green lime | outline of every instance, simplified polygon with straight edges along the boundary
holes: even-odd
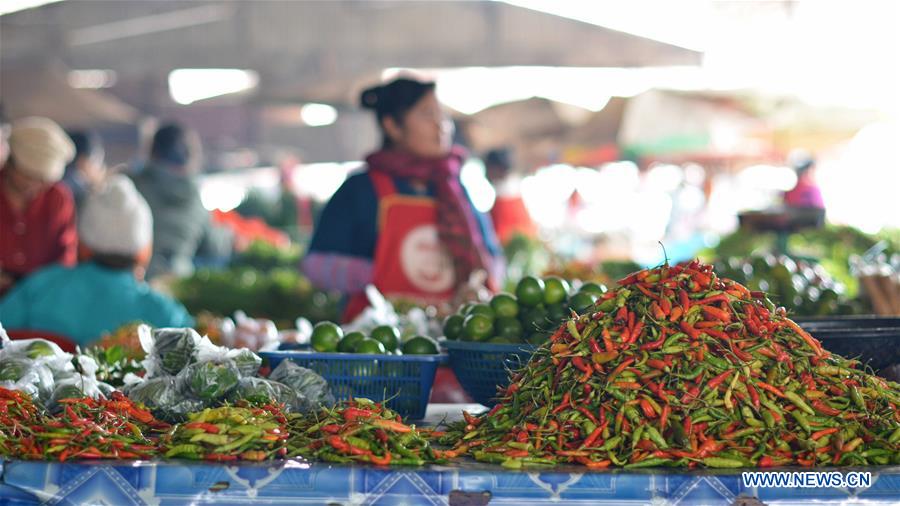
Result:
[[[531,276],[526,276],[521,279],[517,285],[515,294],[520,305],[532,307],[542,303],[544,299],[544,283],[541,279]]]
[[[493,332],[493,321],[485,315],[481,314],[472,314],[465,318],[464,327],[463,340],[470,341],[482,341],[492,336]]]
[[[489,318],[492,323],[497,316],[491,306],[487,304],[479,303],[481,304],[476,304],[471,307],[468,314],[471,315],[478,314],[483,315]]]
[[[519,340],[523,338],[524,326],[516,319],[503,317],[496,320],[494,324],[495,337],[502,337],[514,340]]]
[[[449,316],[444,320],[443,331],[445,338],[452,340],[458,340],[462,335],[463,329],[463,325],[465,318],[462,314],[454,314]]]
[[[533,345],[538,346],[543,344],[548,341],[549,337],[546,333],[542,332],[533,332],[526,338],[526,342]]]
[[[354,353],[358,343],[366,337],[362,332],[350,332],[343,337],[339,342],[337,347],[337,351],[347,353]]]
[[[558,322],[564,320],[570,316],[570,311],[566,302],[561,304],[556,304],[548,307],[546,312],[547,314],[547,318],[553,322]]]
[[[459,307],[458,314],[459,314],[463,316],[468,316],[469,313],[471,309],[476,303],[470,302],[468,302]]]
[[[552,323],[549,319],[547,312],[543,307],[533,307],[535,308],[530,308],[523,313],[522,323],[525,330],[531,332],[537,329],[541,329],[547,327]]]
[[[553,276],[544,279],[544,286],[543,301],[546,305],[550,305],[560,303],[566,300],[570,288],[568,282],[559,277]]]
[[[404,354],[415,355],[429,355],[438,354],[439,350],[437,342],[430,338],[423,336],[416,336],[403,343],[402,347],[402,351]]]
[[[485,342],[492,344],[515,344],[521,341],[516,338],[512,338],[501,336],[493,336]]]
[[[515,297],[506,293],[500,293],[493,297],[490,302],[490,306],[493,310],[498,318],[508,317],[509,318],[516,317],[519,312],[519,308],[518,303]]]
[[[361,354],[385,354],[386,352],[385,348],[382,342],[379,341],[372,338],[364,338],[356,345],[356,353]]]
[[[569,299],[568,304],[570,308],[580,314],[586,310],[596,302],[597,298],[595,295],[583,292],[578,292]]]
[[[606,286],[593,282],[587,282],[580,287],[578,291],[581,292],[592,294],[598,297],[602,296],[607,290]]]
[[[26,353],[29,359],[34,359],[47,356],[51,356],[55,353],[48,341],[40,340],[35,340],[27,346]]]
[[[383,325],[375,328],[371,331],[370,336],[371,338],[380,342],[384,345],[385,350],[390,351],[396,350],[400,344],[400,331],[394,327],[387,325]]]
[[[339,326],[331,322],[319,322],[314,328],[311,338],[311,344],[314,349],[319,352],[333,352],[337,351],[337,347],[343,336],[343,331]]]

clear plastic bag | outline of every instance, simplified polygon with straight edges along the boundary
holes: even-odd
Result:
[[[222,399],[238,386],[240,374],[234,362],[229,359],[221,362],[209,361],[192,364],[181,371],[176,378],[177,385],[182,391],[206,403],[212,403]]]
[[[142,347],[148,356],[141,362],[147,373],[147,377],[154,377],[164,375],[176,375],[189,365],[196,362],[201,339],[198,333],[190,328],[172,328],[152,329],[146,325],[141,325],[138,329],[138,333]]]
[[[55,386],[46,404],[51,413],[60,411],[62,407],[58,402],[63,399],[88,397],[95,398],[103,395],[98,382],[93,376],[84,376],[79,374],[58,382]]]
[[[0,387],[26,392],[35,400],[43,402],[49,399],[53,391],[55,383],[53,373],[46,364],[42,364],[22,357],[5,357],[0,359]]]
[[[237,388],[230,394],[229,399],[232,403],[239,400],[246,400],[258,404],[264,404],[271,401],[284,405],[285,412],[296,412],[306,405],[305,399],[301,399],[294,389],[282,383],[262,378],[242,378]]]
[[[331,393],[327,382],[324,378],[313,371],[298,365],[288,360],[283,360],[270,374],[269,379],[286,385],[293,389],[300,398],[301,403],[296,411],[305,412],[323,407],[329,407],[334,405],[335,399]]]
[[[170,422],[178,422],[183,420],[188,413],[203,409],[204,403],[198,399],[186,396],[178,387],[175,377],[169,376],[162,376],[137,383],[133,383],[125,387],[125,394],[132,400],[147,407],[157,418]]]

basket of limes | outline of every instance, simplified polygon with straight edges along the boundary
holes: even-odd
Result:
[[[547,341],[549,337],[573,312],[580,313],[592,305],[607,289],[597,283],[584,283],[575,291],[566,280],[555,276],[543,278],[528,276],[519,281],[514,294],[502,293],[496,295],[487,303],[471,303],[463,305],[458,312],[445,318],[443,329],[451,367],[465,390],[475,401],[488,406],[493,405],[498,388],[505,388],[509,383],[509,371],[525,366],[535,348]]]
[[[285,350],[259,353],[272,369],[284,360],[290,360],[301,366],[311,369],[326,379],[334,396],[338,399],[361,397],[386,401],[387,406],[408,419],[423,419],[438,365],[446,359],[440,353],[438,343],[427,336],[416,336],[403,340],[398,329],[386,325],[377,327],[367,336],[359,332],[344,333],[338,325],[330,322],[321,322],[315,326],[310,341],[313,351]]]

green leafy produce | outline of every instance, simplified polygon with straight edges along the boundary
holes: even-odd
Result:
[[[262,359],[257,354],[246,348],[242,348],[237,350],[231,350],[228,354],[228,358],[233,361],[239,372],[242,377],[246,378],[255,376],[258,372],[262,364]]]
[[[313,371],[288,360],[284,360],[271,372],[269,379],[287,385],[297,392],[306,402],[303,412],[325,406],[332,406],[336,401],[331,393],[328,383],[323,377]]]
[[[167,374],[173,375],[177,374],[196,360],[197,347],[199,339],[196,333],[191,329],[153,329],[152,333],[153,341],[153,354],[158,360],[159,367]]]
[[[177,380],[184,386],[185,390],[205,402],[211,402],[223,398],[237,386],[241,375],[233,361],[228,360],[220,363],[209,361],[190,365],[178,375]]]
[[[124,383],[124,379],[127,374],[138,374],[143,372],[143,369],[137,360],[128,357],[124,348],[118,345],[114,345],[106,348],[98,347],[91,347],[83,351],[83,354],[94,359],[98,367],[96,374],[97,380],[108,384],[114,387],[122,387]]]
[[[238,385],[229,396],[232,403],[236,403],[243,400],[255,405],[265,405],[273,402],[282,406],[285,412],[299,411],[304,405],[296,391],[284,384],[263,378],[247,377],[241,379]]]
[[[0,361],[0,381],[9,381],[16,382],[23,378],[30,368],[30,363],[23,359],[7,358]]]

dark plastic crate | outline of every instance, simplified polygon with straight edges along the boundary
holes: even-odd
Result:
[[[377,401],[387,400],[386,405],[405,418],[420,419],[424,417],[438,365],[443,361],[442,355],[383,355],[289,351],[260,352],[260,356],[274,369],[283,360],[290,360],[298,365],[311,369],[328,381],[331,391],[337,399],[367,398]]]
[[[857,358],[877,371],[900,363],[900,318],[872,316],[840,316],[842,317],[800,318],[794,319],[802,328],[821,341],[825,350],[850,358]]]
[[[485,343],[447,340],[443,344],[448,352],[450,365],[464,389],[476,402],[488,406],[494,406],[498,388],[505,388],[509,383],[509,371],[517,369],[527,364],[536,348],[529,344],[489,344]]]

